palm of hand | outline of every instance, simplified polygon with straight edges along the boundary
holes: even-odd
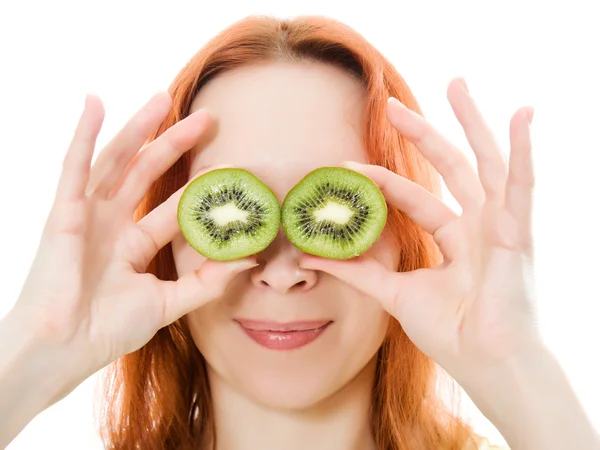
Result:
[[[519,350],[519,346],[532,337],[534,332],[535,315],[533,310],[532,273],[532,261],[530,255],[517,245],[507,245],[492,238],[500,231],[498,223],[491,220],[482,213],[465,214],[439,229],[434,238],[439,246],[443,247],[442,243],[450,242],[456,247],[456,256],[451,258],[445,256],[445,262],[435,269],[423,269],[401,274],[396,281],[396,297],[392,299],[390,311],[400,322],[408,335],[422,351],[435,359],[452,373],[459,373],[461,367],[500,363]]]
[[[159,250],[171,241],[179,231],[176,212],[179,198],[187,184],[138,222],[133,221],[135,209],[154,181],[191,148],[208,127],[208,117],[202,110],[183,119],[139,151],[147,137],[158,127],[172,105],[168,94],[160,94],[152,99],[103,150],[92,168],[90,163],[104,114],[100,101],[95,97],[89,97],[65,160],[54,203],[44,229],[39,248],[14,311],[44,342],[56,344],[72,356],[66,359],[81,366],[82,376],[87,376],[123,355],[138,349],[148,342],[157,331],[205,302],[217,297],[231,277],[253,261],[243,260],[230,264],[207,262],[197,271],[183,276],[176,281],[161,281],[145,270]]]
[[[152,330],[157,330],[162,320],[162,294],[158,280],[153,275],[143,274],[145,265],[149,262],[148,255],[141,254],[152,247],[147,237],[132,221],[125,218],[109,204],[97,204],[88,208],[87,218],[80,229],[55,233],[52,245],[43,248],[44,253],[48,252],[53,258],[57,273],[50,273],[48,283],[39,283],[43,286],[52,286],[44,295],[28,295],[27,298],[43,299],[49,306],[51,312],[43,311],[47,334],[55,337],[59,335],[62,342],[72,342],[80,335],[84,335],[95,348],[92,353],[105,355],[102,360],[108,363],[118,356],[135,350],[144,344]],[[78,255],[70,261],[68,255]],[[64,226],[74,225],[65,220]],[[70,291],[74,296],[63,296]],[[66,259],[61,263],[56,257]]]
[[[380,301],[385,309],[398,320],[409,337],[422,351],[452,373],[459,374],[462,370],[503,361],[536,335],[533,301],[533,244],[531,236],[531,201],[533,182],[529,128],[531,110],[522,107],[513,117],[510,130],[511,152],[508,167],[492,134],[483,121],[472,99],[459,80],[454,80],[449,87],[448,96],[453,109],[476,155],[479,178],[463,154],[435,130],[420,116],[393,100],[388,106],[388,117],[393,125],[424,154],[443,177],[450,191],[462,207],[462,215],[458,215],[439,199],[420,186],[381,167],[348,163],[348,167],[364,173],[378,184],[390,204],[400,209],[432,236],[444,257],[443,263],[436,267],[400,273],[390,271],[366,255],[347,261],[337,261],[305,256],[301,266],[330,273]]]

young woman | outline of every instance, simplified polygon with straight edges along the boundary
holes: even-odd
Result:
[[[350,27],[320,16],[288,20],[251,16],[224,31],[198,52],[175,79],[168,92],[154,96],[91,162],[104,113],[100,99],[90,95],[66,156],[55,199],[33,265],[17,303],[0,324],[0,444],[7,445],[33,417],[69,394],[81,381],[108,365],[101,431],[107,449],[327,449],[386,450],[491,448],[448,407],[437,387],[440,367],[460,384],[515,449],[600,449],[598,438],[555,358],[540,339],[534,308],[531,208],[533,177],[529,131],[533,109],[519,108],[510,123],[511,160],[505,161],[461,78],[449,84],[448,98],[477,158],[476,171],[459,151],[425,121],[408,86],[390,63]],[[191,248],[180,234],[176,214],[179,198],[188,181],[223,164],[248,169],[269,186],[280,200],[305,174],[318,167],[345,165],[368,176],[379,185],[390,206],[386,229],[380,239],[363,256],[342,262],[304,255],[281,233],[263,253],[228,263],[207,260]],[[458,215],[440,200],[440,174],[463,209]]]

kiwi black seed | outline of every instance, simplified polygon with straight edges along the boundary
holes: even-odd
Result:
[[[192,248],[207,258],[220,261],[226,261],[246,257],[264,250],[276,237],[280,224],[280,208],[278,200],[272,191],[252,173],[243,169],[233,168],[215,169],[202,175],[190,183],[183,192],[178,205],[178,222],[183,235]]]
[[[349,259],[360,255],[373,245],[383,231],[387,218],[387,205],[384,197],[376,184],[366,176],[352,170],[340,167],[322,167],[311,172],[302,179],[295,187],[290,190],[283,202],[281,213],[283,227],[287,237],[296,247],[306,253],[333,259]]]

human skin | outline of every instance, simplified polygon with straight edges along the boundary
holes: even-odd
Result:
[[[479,173],[465,164],[459,152],[442,139],[426,121],[393,102],[387,105],[388,120],[436,166],[466,213],[457,217],[405,179],[379,167],[352,165],[378,183],[390,204],[401,209],[433,235],[450,262],[438,269],[398,274],[377,249],[353,261],[337,262],[299,255],[280,238],[265,254],[233,263],[203,261],[179,248],[177,265],[182,278],[177,282],[162,282],[140,271],[161,247],[177,237],[176,208],[180,190],[138,224],[132,223],[132,212],[151,182],[205,135],[211,121],[201,110],[177,124],[142,152],[137,153],[145,138],[156,128],[171,106],[165,94],[155,97],[101,153],[90,171],[91,159],[104,114],[99,98],[90,96],[65,160],[56,196],[36,257],[15,307],[0,323],[0,418],[0,445],[5,446],[38,414],[69,393],[86,378],[119,357],[144,345],[159,329],[188,313],[199,324],[210,305],[227,304],[227,289],[247,285],[249,293],[276,291],[280,299],[295,289],[294,295],[315,294],[321,281],[339,286],[374,318],[391,316],[400,322],[413,342],[452,374],[514,449],[600,448],[597,435],[555,358],[539,339],[532,306],[537,299],[530,288],[532,256],[530,237],[531,191],[533,187],[527,108],[519,109],[511,121],[511,160],[505,167],[471,96],[461,88],[460,80],[450,82],[448,97],[481,165]],[[368,448],[370,437],[365,429],[365,394],[369,378],[370,350],[378,341],[377,327],[364,331],[366,343],[340,374],[330,375],[322,385],[314,380],[298,396],[281,403],[275,396],[286,384],[245,386],[235,364],[208,348],[207,335],[230,332],[224,322],[217,321],[213,330],[193,331],[197,344],[207,355],[214,384],[218,427],[234,434],[235,443],[270,444],[269,435],[243,426],[248,414],[232,426],[238,408],[266,421],[252,423],[272,430],[275,424],[297,438],[302,432],[327,432],[324,443],[307,435],[293,444],[307,444],[314,448]],[[344,331],[354,321],[352,312],[344,310],[342,296],[328,309],[309,311],[329,314],[341,325],[337,336],[354,339]],[[289,360],[300,368],[304,355],[320,356],[320,346],[328,342],[324,335]],[[285,265],[283,275],[295,274],[285,283],[264,268]],[[344,158],[364,162],[359,154],[332,154],[330,162],[337,165]],[[290,187],[276,178],[270,179],[279,197]],[[264,354],[260,364],[270,365],[271,355]],[[264,299],[257,294],[251,297],[262,308]],[[339,405],[347,405],[353,410],[342,415]],[[250,375],[262,383],[260,368]],[[318,294],[308,306],[318,308]],[[334,357],[328,370],[340,363]],[[242,153],[234,164],[244,164]],[[353,379],[352,372],[365,378]],[[298,269],[289,269],[294,260]],[[264,403],[257,402],[257,391]]]
[[[188,314],[188,323],[197,346],[206,360],[216,418],[218,448],[254,449],[259,448],[322,448],[367,449],[373,446],[369,428],[369,410],[377,351],[382,344],[391,317],[376,300],[329,274],[299,267],[302,252],[293,246],[281,230],[273,243],[256,257],[258,265],[236,278],[222,297]],[[278,63],[242,67],[217,76],[202,88],[192,104],[191,112],[205,107],[213,117],[218,131],[210,141],[194,148],[190,179],[197,168],[230,164],[250,171],[271,188],[281,203],[290,189],[312,170],[324,166],[338,166],[345,160],[368,161],[361,139],[362,116],[366,98],[364,89],[354,75],[328,64],[310,62]],[[285,351],[266,349],[250,339],[236,322],[235,318],[280,322],[325,320],[334,322],[315,341],[301,348]],[[199,268],[205,260],[179,234],[171,244],[179,276]],[[399,265],[399,249],[394,243],[389,229],[366,253],[391,270]]]

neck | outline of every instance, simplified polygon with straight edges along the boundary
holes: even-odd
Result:
[[[373,358],[363,370],[340,390],[326,398],[308,407],[300,409],[276,409],[249,398],[235,390],[208,367],[216,426],[216,450],[254,450],[258,448],[266,450],[276,449],[297,450],[309,448],[313,450],[329,450],[333,448],[348,450],[374,450],[375,446],[370,428],[370,409],[372,398],[372,390],[377,358]]]

